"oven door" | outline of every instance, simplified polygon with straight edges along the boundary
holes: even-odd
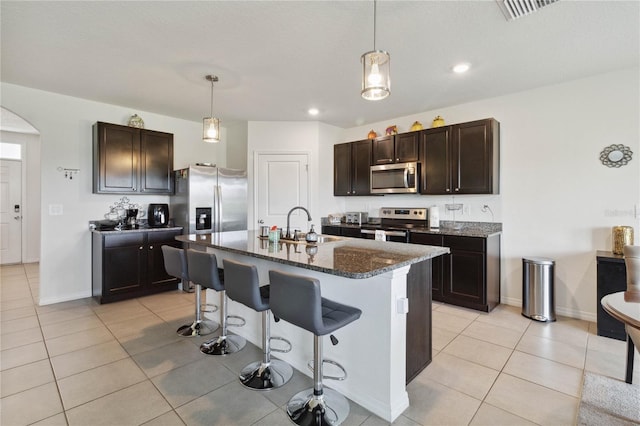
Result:
[[[386,242],[387,241],[408,243],[408,238],[409,232],[400,230],[378,230],[378,232],[384,232]],[[372,229],[361,229],[361,237],[368,239],[376,239],[376,230]]]

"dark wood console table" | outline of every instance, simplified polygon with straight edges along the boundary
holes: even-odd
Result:
[[[601,301],[606,295],[626,290],[626,269],[623,255],[616,255],[609,251],[597,251],[597,300]],[[597,335],[625,341],[627,339],[624,324],[607,313],[603,308],[601,303],[597,303]]]

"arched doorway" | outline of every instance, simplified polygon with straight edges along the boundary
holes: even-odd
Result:
[[[14,226],[18,222],[20,246],[18,256],[12,255],[7,263],[0,257],[0,264],[15,263],[36,263],[40,261],[40,211],[40,132],[23,118],[0,106],[0,143],[6,144],[5,147],[18,147],[19,153],[18,157],[3,158],[4,164],[11,164],[14,170],[12,180],[18,180],[19,193],[7,206],[3,206],[3,210],[8,210],[8,216]],[[9,233],[3,229],[3,238]],[[16,167],[19,171],[17,175],[15,171]],[[2,225],[4,229],[8,225]]]

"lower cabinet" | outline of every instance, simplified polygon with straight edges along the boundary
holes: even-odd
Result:
[[[359,226],[350,226],[328,225],[323,225],[321,229],[321,233],[326,235],[330,235],[350,237],[361,238],[361,230]]]
[[[181,229],[174,230],[127,232],[93,232],[92,243],[92,284],[93,296],[99,298],[100,303],[107,303],[176,289],[180,281],[166,273],[161,246],[166,245],[177,247],[182,247],[181,243],[175,240],[175,236],[183,234]]]
[[[429,365],[432,359],[432,342],[431,271],[433,258],[412,265],[407,276],[407,294],[409,309],[406,319],[406,380],[407,384],[417,376],[423,369]]]
[[[433,300],[439,301],[482,311],[489,312],[500,303],[500,234],[487,237],[473,237],[432,234],[410,233],[410,243],[450,247],[450,254],[433,259],[433,271],[432,294]]]
[[[336,225],[322,225],[321,230],[321,234],[328,235],[342,236],[341,235],[341,228],[343,227]]]

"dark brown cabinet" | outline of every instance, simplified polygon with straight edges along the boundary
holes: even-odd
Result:
[[[419,146],[419,157],[422,164],[421,181],[421,194],[499,194],[499,124],[494,118],[470,122],[452,125],[422,131]]]
[[[355,142],[339,144],[334,145],[334,196],[351,196],[370,195],[370,176],[371,154],[371,140],[364,140]]]
[[[181,247],[181,243],[174,239],[183,232],[181,228],[163,231],[117,232],[93,232],[92,245],[92,280],[93,296],[98,297],[101,303],[107,303],[175,289],[180,281],[166,273],[161,246],[166,245]]]
[[[407,276],[407,295],[409,307],[406,319],[406,384],[414,379],[432,361],[432,309],[431,292],[432,262],[441,256],[421,262],[412,265]]]
[[[350,237],[361,238],[361,230],[359,226],[350,226],[328,225],[323,225],[321,228],[321,233],[326,235],[330,235]]]
[[[411,132],[401,134],[384,136],[372,140],[372,164],[375,165],[395,163],[412,162],[418,161],[418,149],[420,132]]]
[[[487,237],[472,237],[434,234],[410,233],[410,242],[420,244],[450,247],[450,254],[434,259],[432,289],[432,296],[434,300],[483,311],[487,313],[500,303],[500,234]]]
[[[432,259],[432,267],[431,265],[432,275],[431,285],[432,291],[432,300],[442,301],[443,275],[443,265],[444,257],[449,255],[442,255]],[[410,232],[409,239],[410,243],[425,245],[443,246],[443,236],[439,234],[434,234]]]
[[[134,194],[171,194],[173,190],[173,134],[101,122],[96,122],[93,127],[93,146],[94,154],[93,177],[93,193]]]
[[[627,337],[624,324],[609,315],[602,307],[600,301],[604,296],[613,293],[627,290],[626,277],[626,267],[623,255],[616,255],[608,251],[597,251],[597,298],[596,302],[597,308],[597,335],[603,336],[625,341]]]

